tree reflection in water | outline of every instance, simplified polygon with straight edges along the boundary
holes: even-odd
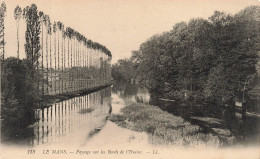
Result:
[[[99,131],[96,131],[105,125],[108,116],[111,108],[111,102],[110,98],[111,94],[111,88],[108,87],[99,91],[89,94],[82,96],[76,97],[56,103],[49,107],[34,110],[31,115],[33,116],[32,121],[36,121],[31,124],[31,125],[17,129],[17,122],[12,122],[12,123],[4,121],[2,129],[2,142],[5,143],[26,145],[30,146],[44,144],[50,144],[56,142],[69,142],[77,138],[77,133],[85,133],[86,138],[91,135],[92,136]],[[87,109],[94,109],[91,112],[83,111]],[[13,118],[7,118],[11,120]],[[22,120],[19,122],[23,122]]]

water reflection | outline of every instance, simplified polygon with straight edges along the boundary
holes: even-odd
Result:
[[[147,89],[139,86],[135,84],[120,82],[113,84],[112,92],[116,94],[120,97],[126,99],[124,100],[129,100],[135,102],[144,103],[148,103],[150,99],[150,95]]]
[[[13,134],[18,134],[18,137],[9,140],[10,143],[17,142],[22,145],[34,146],[49,145],[77,145],[86,146],[89,141],[94,144],[98,141],[102,144],[108,140],[113,143],[115,139],[108,138],[107,134],[113,134],[117,131],[116,136],[125,132],[120,129],[116,129],[116,126],[111,123],[106,125],[108,115],[111,113],[119,113],[121,108],[125,106],[124,102],[128,100],[136,102],[148,102],[153,105],[157,105],[162,109],[176,115],[185,117],[185,119],[193,124],[201,126],[205,132],[216,130],[220,131],[228,129],[233,133],[240,142],[259,142],[258,137],[259,139],[259,118],[249,117],[244,121],[229,113],[225,113],[233,120],[227,120],[221,116],[211,116],[203,110],[202,115],[198,114],[191,114],[188,116],[183,116],[189,112],[188,109],[194,112],[201,112],[203,108],[195,107],[191,108],[187,107],[181,107],[177,104],[170,101],[167,102],[156,99],[150,99],[150,95],[146,89],[133,84],[125,83],[114,83],[112,89],[112,96],[111,93],[111,88],[109,87],[97,92],[92,93],[81,97],[77,97],[54,104],[50,107],[42,109],[35,110],[35,118],[37,122],[28,128],[23,130],[24,134],[28,134],[26,138],[19,134],[21,131],[14,130],[12,125],[5,127],[5,131]],[[216,126],[216,122],[209,123],[213,120],[219,121]],[[99,140],[97,136],[102,136]],[[117,140],[123,140],[121,137]],[[227,126],[227,122],[230,127]],[[102,132],[97,135],[98,132]],[[111,96],[112,98],[112,104],[111,101]]]
[[[169,101],[161,100],[157,98],[151,98],[149,102],[152,105],[158,105],[161,109],[177,116],[182,116],[186,121],[190,122],[195,125],[199,125],[202,129],[202,131],[206,132],[213,132],[221,138],[225,144],[230,144],[227,140],[228,137],[233,136],[235,137],[235,142],[232,144],[244,145],[255,144],[259,145],[260,124],[260,117],[258,116],[248,115],[243,119],[241,112],[233,111],[233,109],[229,107],[224,108],[220,106],[214,105],[199,105],[185,106],[184,103],[182,107],[180,103],[173,101]]]
[[[130,100],[135,102],[146,103],[153,105],[159,106],[161,109],[177,116],[182,116],[186,121],[190,122],[195,125],[199,125],[204,132],[214,132],[221,138],[229,138],[224,135],[228,134],[227,128],[236,139],[237,144],[259,144],[260,124],[260,117],[256,116],[249,115],[243,120],[241,113],[235,112],[237,113],[232,112],[229,108],[222,109],[215,105],[203,105],[205,106],[198,105],[186,106],[172,100],[164,100],[156,98],[150,98],[150,95],[147,89],[139,87],[137,85],[129,83],[115,83],[112,89],[113,93],[117,94],[117,95],[125,100]],[[120,110],[119,109],[123,107],[116,103],[114,105],[118,105],[116,110],[117,114]],[[215,130],[219,131],[220,133],[215,132]]]
[[[71,99],[56,103],[49,107],[43,109],[39,109],[35,110],[35,119],[38,121],[24,130],[32,130],[33,131],[32,135],[28,137],[17,140],[18,139],[7,141],[10,143],[15,142],[19,144],[31,146],[39,145],[44,144],[50,144],[58,142],[70,142],[74,140],[77,133],[83,133],[84,140],[95,134],[99,129],[105,125],[107,117],[109,114],[111,107],[111,102],[110,98],[111,94],[111,88],[108,87],[102,90],[83,96],[71,98]],[[12,129],[11,127],[7,127],[7,129]],[[85,111],[90,110],[92,111]]]

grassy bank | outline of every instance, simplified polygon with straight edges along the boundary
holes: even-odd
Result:
[[[191,124],[191,123],[186,121],[181,117],[176,116],[162,110],[158,107],[140,103],[126,103],[126,106],[122,109],[120,114],[112,114],[110,117],[110,121],[114,122],[118,125],[132,130],[139,131],[144,131],[148,133],[150,143],[155,144],[177,145],[180,146],[190,146],[194,147],[203,145],[208,146],[218,147],[224,144],[223,143],[218,135],[210,132],[205,132],[200,126]]]

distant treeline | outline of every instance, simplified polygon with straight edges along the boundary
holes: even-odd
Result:
[[[130,59],[121,60],[112,67],[112,75],[115,80],[121,79],[126,80],[133,78],[141,84],[147,87],[152,95],[170,98],[174,99],[179,98],[190,100],[194,102],[209,101],[217,104],[230,103],[234,104],[234,101],[240,101],[248,99],[247,92],[251,82],[256,79],[257,75],[256,66],[260,49],[260,6],[249,6],[235,15],[227,14],[223,12],[215,11],[213,15],[208,18],[208,20],[200,18],[192,19],[188,22],[181,22],[174,25],[173,29],[160,35],[154,35],[142,44],[138,51],[133,51]]]

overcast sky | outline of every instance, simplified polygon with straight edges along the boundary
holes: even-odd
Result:
[[[23,8],[29,4],[34,3],[38,6],[38,10],[50,15],[51,21],[61,21],[66,27],[69,26],[73,28],[88,38],[98,42],[106,46],[112,53],[113,58],[112,63],[114,63],[119,59],[130,57],[132,50],[137,50],[142,43],[154,34],[159,34],[165,31],[171,30],[175,23],[182,21],[188,21],[189,19],[198,17],[207,18],[213,14],[214,10],[225,11],[223,12],[234,14],[247,6],[254,5],[260,5],[260,0],[33,0],[5,0],[7,6],[6,29],[6,48],[7,56],[16,56],[17,49],[16,42],[16,27],[13,13],[16,5],[20,5]],[[21,21],[20,37],[21,45],[20,49],[23,55],[24,53],[24,21]]]

